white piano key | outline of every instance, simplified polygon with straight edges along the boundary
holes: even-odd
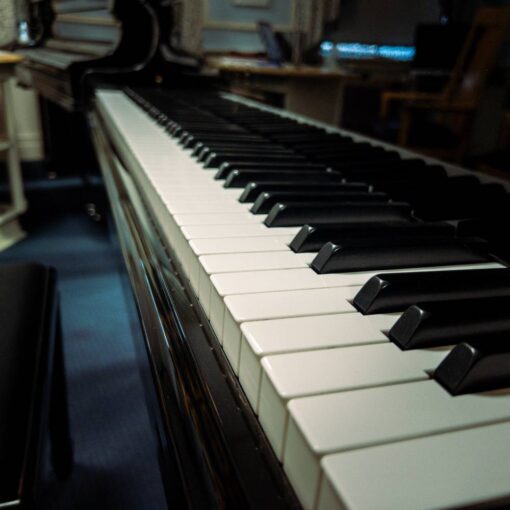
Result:
[[[257,225],[261,224],[260,218],[250,214],[241,214],[233,212],[229,213],[217,213],[211,211],[206,214],[176,214],[174,217],[175,221],[180,227],[189,226],[229,225],[238,225],[253,224]]]
[[[251,322],[246,322],[241,325],[242,336],[238,377],[250,403],[255,411],[258,407],[258,399],[262,372],[261,359],[266,356],[292,352],[361,345],[376,343],[387,343],[389,340],[383,332],[389,330],[398,318],[400,314],[390,315],[378,315],[364,316],[358,313],[345,313],[328,315],[299,317]]]
[[[221,238],[230,238],[264,236],[287,235],[296,235],[300,227],[289,227],[269,228],[264,225],[259,223],[247,225],[224,225],[226,224],[205,227],[196,225],[182,228],[184,236],[188,239]]]
[[[306,268],[314,258],[314,254],[296,254],[287,249],[287,251],[261,252],[207,255],[199,257],[199,262],[198,266],[199,274],[199,293],[202,304],[209,310],[210,308],[211,284],[211,275],[224,272],[247,271],[257,271],[267,269]]]
[[[278,252],[287,250],[291,254],[287,244],[292,240],[293,236],[267,236],[263,237],[243,237],[237,238],[233,237],[205,239],[192,239],[189,243],[189,247],[184,258],[184,262],[189,266],[187,272],[190,280],[196,279],[198,281],[199,277],[200,265],[198,257],[205,255],[224,255],[232,253],[239,253],[241,254],[263,252]],[[203,304],[208,307],[208,302]]]
[[[255,271],[262,270],[267,267],[272,268],[290,268],[297,267],[306,268],[313,259],[315,254],[296,254],[289,250],[283,251],[240,253],[215,254],[201,256],[199,259],[207,275],[227,272],[244,271],[242,270]]]
[[[292,400],[288,405],[289,415],[283,460],[284,468],[304,507],[311,508],[318,492],[320,476],[320,460],[324,455],[400,441],[489,424],[510,419],[510,393],[496,392],[453,397],[434,380],[419,382],[304,398]]]
[[[197,257],[203,255],[222,254],[241,253],[258,252],[281,251],[289,250],[288,245],[292,240],[294,236],[269,236],[265,237],[220,238],[204,239],[195,239],[190,241],[190,246]]]
[[[319,274],[309,267],[303,268],[276,270],[267,270],[254,272],[246,271],[211,274],[210,304],[204,303],[210,311],[209,316],[211,322],[216,330],[220,329],[223,322],[225,310],[225,297],[231,295],[293,290],[300,290],[322,288],[350,286],[361,286],[372,277],[377,274],[400,272],[415,272],[442,270],[460,270],[503,267],[500,264],[494,263],[451,266],[389,270],[376,270],[368,272],[361,272],[330,274]]]
[[[286,249],[290,252],[287,244],[292,240],[293,236],[265,236],[263,237],[220,238],[206,239],[194,239],[189,242],[189,249],[184,262],[188,263],[187,272],[189,279],[193,281],[199,281],[200,264],[198,258],[203,255],[238,253],[269,252],[281,251]],[[202,305],[209,318],[210,298],[205,301],[202,300]]]
[[[423,272],[441,271],[446,270],[451,271],[475,269],[490,269],[504,267],[499,263],[484,263],[482,264],[468,264],[464,265],[398,269],[389,270],[387,269],[358,272],[323,274],[319,274],[309,267],[300,269],[268,270],[260,271],[255,274],[248,271],[232,272],[212,275],[212,282],[220,296],[224,297],[228,295],[249,293],[268,292],[280,290],[295,290],[311,288],[350,286],[362,286],[372,277],[377,274],[392,273]]]
[[[202,294],[199,289],[199,267],[197,258],[194,254],[193,250],[189,245],[189,241],[182,232],[187,228],[195,226],[202,227],[206,230],[220,226],[226,227],[232,225],[236,226],[243,225],[259,224],[258,220],[252,215],[232,214],[213,214],[182,214],[173,216],[172,221],[176,223],[179,228],[180,232],[174,235],[176,249],[181,262],[196,294],[200,296]],[[208,309],[209,300],[206,302],[202,299],[204,306]],[[227,238],[231,240],[236,238]]]
[[[510,423],[502,423],[476,428],[326,456],[322,461],[324,474],[317,506],[318,510],[359,510],[373,508],[380,510],[394,510],[456,508],[493,503],[503,500],[507,505],[510,498],[510,490],[508,482],[510,478]],[[368,485],[366,481],[377,481]]]
[[[428,376],[426,370],[433,370],[448,353],[447,349],[418,350],[404,352],[391,343],[378,344],[300,352],[270,356],[261,359],[263,368],[258,410],[259,419],[277,455],[281,459],[283,452],[288,413],[287,404],[291,399],[314,395],[344,391],[422,380],[426,380]]]
[[[259,223],[252,224],[236,224],[200,225],[180,226],[180,232],[175,237],[178,248],[179,257],[188,268],[190,281],[195,292],[199,297],[206,313],[209,315],[209,306],[210,286],[208,281],[204,280],[204,287],[200,293],[199,286],[201,267],[194,264],[196,258],[189,244],[192,241],[215,238],[216,239],[237,239],[245,237],[262,237],[287,236],[294,236],[298,229],[296,228],[280,228],[270,229]]]
[[[189,202],[185,203],[179,202],[168,202],[167,205],[171,214],[180,214],[184,215],[191,214],[201,215],[212,214],[229,213],[233,216],[235,215],[244,216],[256,219],[252,222],[261,222],[263,218],[257,217],[249,212],[246,206],[250,204],[244,204],[228,199],[229,200],[214,202]],[[217,224],[222,224],[221,222]]]
[[[221,330],[223,324],[225,312],[225,303],[224,298],[229,295],[244,294],[285,290],[297,290],[309,288],[317,288],[321,286],[317,283],[323,280],[309,267],[303,268],[253,272],[245,271],[233,273],[220,273],[211,275],[210,308],[210,320],[214,330]],[[338,286],[342,286],[341,282]]]
[[[175,200],[181,201],[186,200],[203,200],[212,197],[222,197],[233,200],[238,200],[243,190],[234,188],[223,188],[221,187],[213,188],[209,185],[203,189],[190,189],[190,186],[173,187],[165,192],[166,199]]]
[[[243,322],[289,317],[355,312],[354,308],[350,302],[360,288],[356,287],[346,287],[344,288],[316,289],[301,291],[278,292],[259,294],[250,294],[234,296],[228,296],[225,301],[227,306],[221,331],[215,330],[223,346],[224,351],[232,366],[233,370],[237,373],[238,369],[241,339],[241,332],[240,327]]]

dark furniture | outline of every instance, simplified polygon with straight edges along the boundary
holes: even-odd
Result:
[[[61,478],[69,474],[72,464],[72,449],[68,424],[67,401],[55,270],[37,263],[0,265],[0,401],[0,508],[35,508],[46,434],[49,428],[52,463],[56,474]]]
[[[387,118],[391,105],[396,102],[403,103],[401,110],[398,145],[431,156],[456,162],[462,161],[469,145],[473,123],[487,79],[495,66],[500,49],[507,36],[510,23],[510,8],[485,7],[478,10],[449,80],[443,90],[438,93],[432,93],[413,91],[386,91],[382,94],[380,115],[382,119]]]

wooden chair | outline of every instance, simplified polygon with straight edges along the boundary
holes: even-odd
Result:
[[[510,26],[510,8],[487,7],[478,10],[473,23],[448,83],[442,92],[437,94],[422,93],[414,91],[386,91],[382,93],[380,117],[386,120],[393,102],[404,102],[401,111],[398,144],[429,155],[460,162],[466,151],[475,113],[478,107],[486,80],[495,63]],[[456,135],[457,143],[453,148],[428,147],[426,143],[422,145],[421,141],[413,139],[413,124],[418,116],[429,116],[433,115],[437,125],[442,126]]]

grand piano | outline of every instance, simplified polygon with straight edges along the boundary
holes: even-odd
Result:
[[[510,251],[505,240],[510,203],[507,184],[379,142],[218,91],[211,80],[184,76],[158,60],[164,84],[126,82],[123,86],[95,86],[88,120],[110,201],[120,244],[145,335],[140,358],[170,508],[262,508],[346,509],[504,508],[510,503],[510,358],[508,336],[510,329]]]

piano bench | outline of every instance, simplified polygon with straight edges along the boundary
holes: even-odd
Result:
[[[33,263],[0,265],[0,508],[32,509],[36,504],[46,436],[49,430],[52,462],[56,475],[61,479],[70,473],[72,465],[72,446],[69,431],[68,413],[57,288],[56,273],[54,269]]]

